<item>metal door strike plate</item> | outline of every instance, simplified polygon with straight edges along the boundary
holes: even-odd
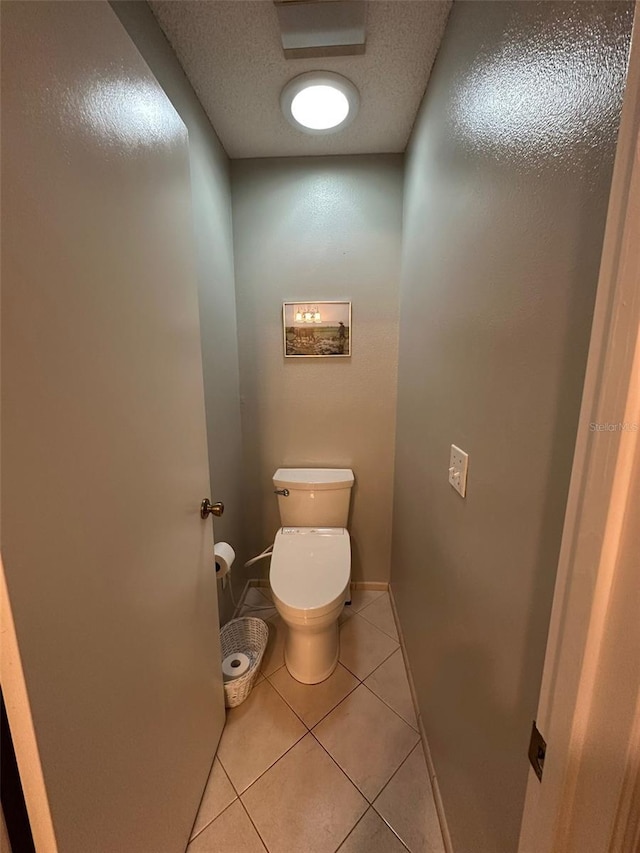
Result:
[[[530,741],[528,753],[529,760],[534,771],[541,782],[542,777],[546,752],[546,743],[542,736],[538,730],[535,721],[533,721]]]

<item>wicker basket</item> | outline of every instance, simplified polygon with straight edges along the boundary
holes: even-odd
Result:
[[[221,628],[221,645],[222,659],[231,654],[242,652],[249,657],[250,663],[248,671],[243,675],[235,679],[224,682],[225,706],[231,708],[238,706],[247,698],[253,687],[259,672],[261,662],[267,645],[269,634],[268,626],[264,620],[252,617],[241,617],[230,621]]]

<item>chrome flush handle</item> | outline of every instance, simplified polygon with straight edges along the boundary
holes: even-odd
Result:
[[[290,493],[288,489],[284,488],[285,489],[275,489],[273,493],[281,496],[288,497]]]

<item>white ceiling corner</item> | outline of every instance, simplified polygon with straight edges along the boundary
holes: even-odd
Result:
[[[366,51],[364,55],[293,59],[284,58],[276,8],[271,0],[150,0],[150,5],[184,69],[224,147],[231,158],[404,152],[429,77],[451,6],[451,0],[368,0],[367,5]],[[357,118],[344,131],[324,136],[309,136],[291,126],[280,111],[280,93],[287,80],[311,70],[329,70],[346,76],[358,87],[362,100]]]

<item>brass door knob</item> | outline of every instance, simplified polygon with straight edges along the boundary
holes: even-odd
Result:
[[[224,505],[222,502],[218,502],[211,504],[208,498],[202,499],[200,511],[202,519],[206,519],[211,514],[217,517],[222,516],[224,511]]]

